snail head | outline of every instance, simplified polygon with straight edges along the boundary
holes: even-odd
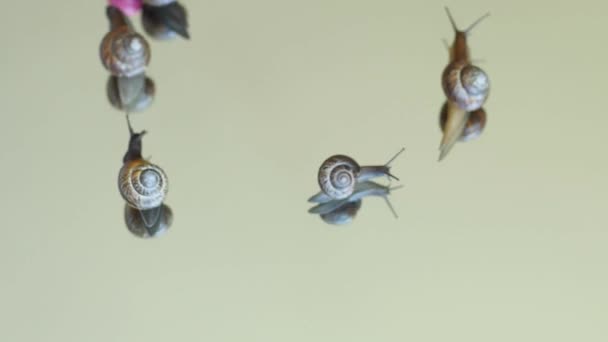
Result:
[[[139,159],[142,159],[142,137],[148,132],[144,130],[138,133],[134,132],[129,119],[129,114],[126,115],[127,123],[130,135],[129,145],[128,149],[123,158],[123,163]]]

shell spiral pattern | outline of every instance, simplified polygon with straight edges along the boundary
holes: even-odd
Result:
[[[353,193],[357,180],[357,176],[360,170],[360,166],[351,158],[343,155],[337,155],[329,158],[320,166],[318,177],[318,181],[321,188],[327,195],[335,199],[345,199]]]
[[[442,84],[445,94],[449,100],[455,102],[464,110],[469,111],[473,111],[482,107],[488,97],[490,85],[488,76],[482,69],[476,66],[472,65],[465,61],[456,61],[448,65],[444,71]]]
[[[144,37],[125,26],[109,32],[103,39],[101,43],[100,50],[101,59],[105,67],[115,76],[130,77],[144,72],[150,60],[150,48],[148,43]]]
[[[142,160],[138,160],[124,164],[119,173],[118,183],[120,193],[129,205],[137,209],[144,210],[154,208],[160,206],[164,200],[168,189],[167,176],[160,167]]]

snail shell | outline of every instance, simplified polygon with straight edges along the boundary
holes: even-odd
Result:
[[[137,237],[146,238],[157,237],[162,235],[168,231],[173,221],[173,213],[169,206],[164,204],[159,207],[146,210],[139,210],[125,204],[124,213],[124,217],[125,223],[129,231]]]
[[[352,194],[355,188],[357,181],[357,177],[361,167],[350,157],[343,155],[334,155],[325,160],[320,167],[318,174],[318,182],[323,192],[332,198],[337,199],[342,199],[346,198]]]
[[[465,142],[470,141],[479,137],[483,131],[486,125],[487,117],[485,110],[482,108],[481,108],[471,112],[470,113],[463,131],[459,139],[460,141]],[[440,126],[442,131],[445,131],[445,127],[447,122],[449,114],[447,100],[442,107],[440,115]]]
[[[107,33],[102,40],[100,47],[100,55],[102,63],[107,70],[113,75],[123,77],[131,77],[144,72],[150,60],[150,48],[148,43],[143,36],[135,32],[127,26],[120,26]]]
[[[160,167],[145,160],[140,159],[126,162],[120,170],[118,180],[119,190],[122,196],[131,207],[142,210],[149,209],[160,206],[164,200],[168,190],[167,177],[165,173]]]
[[[131,78],[120,78],[116,76],[109,76],[106,89],[108,99],[112,106],[121,111],[134,112],[142,111],[148,108],[153,101],[155,93],[155,85],[152,80],[142,74]],[[131,83],[135,83],[136,85],[130,86]],[[140,82],[144,85],[139,84]]]
[[[320,214],[321,219],[325,222],[329,224],[340,225],[348,224],[352,222],[360,208],[362,204],[362,200],[360,198],[359,200],[346,202],[345,204],[330,212],[322,214]]]
[[[175,1],[149,1],[143,6],[142,17],[142,25],[147,34],[156,39],[163,40],[172,39],[179,35],[189,40],[187,13],[185,7]]]
[[[444,92],[448,99],[456,103],[464,110],[469,112],[474,111],[482,107],[488,97],[490,85],[488,76],[482,69],[476,66],[472,65],[465,61],[456,61],[449,64],[444,70],[442,77],[442,84]]]

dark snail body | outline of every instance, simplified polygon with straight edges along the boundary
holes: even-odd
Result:
[[[168,39],[172,39],[178,36],[189,39],[187,12],[184,6],[174,0],[146,0],[143,5],[142,14],[142,25],[147,34],[156,39],[164,40]]]

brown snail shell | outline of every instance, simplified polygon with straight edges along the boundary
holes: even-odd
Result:
[[[349,157],[344,155],[334,155],[325,160],[319,169],[318,176],[318,182],[323,192],[332,198],[337,199],[342,199],[346,198],[352,194],[357,182],[357,178],[361,168],[356,161]]]
[[[171,208],[165,204],[163,204],[159,207],[146,210],[139,210],[128,205],[125,205],[124,210],[124,217],[125,223],[129,231],[136,236],[142,238],[149,238],[161,236],[168,231],[173,221],[173,214]]]
[[[137,112],[145,110],[152,104],[155,93],[155,85],[152,79],[142,74],[129,78],[122,78],[115,76],[109,76],[106,88],[108,99],[112,106],[121,111],[133,112]]]
[[[470,112],[466,124],[462,133],[459,139],[459,141],[465,142],[470,141],[479,137],[483,131],[486,125],[487,117],[485,110],[482,108],[477,109],[477,110]],[[448,105],[447,100],[442,107],[440,114],[440,126],[441,130],[445,132],[445,128],[449,113],[448,109]]]
[[[131,77],[144,72],[150,60],[150,48],[148,43],[144,37],[131,29],[128,25],[123,25],[115,28],[105,35],[100,45],[100,56],[103,66],[113,75],[123,77]]]
[[[466,61],[456,61],[449,64],[444,70],[442,77],[442,86],[445,94],[448,100],[455,102],[464,110],[469,112],[474,111],[482,107],[486,100],[489,94],[490,84],[487,74],[480,68],[470,64]]]

